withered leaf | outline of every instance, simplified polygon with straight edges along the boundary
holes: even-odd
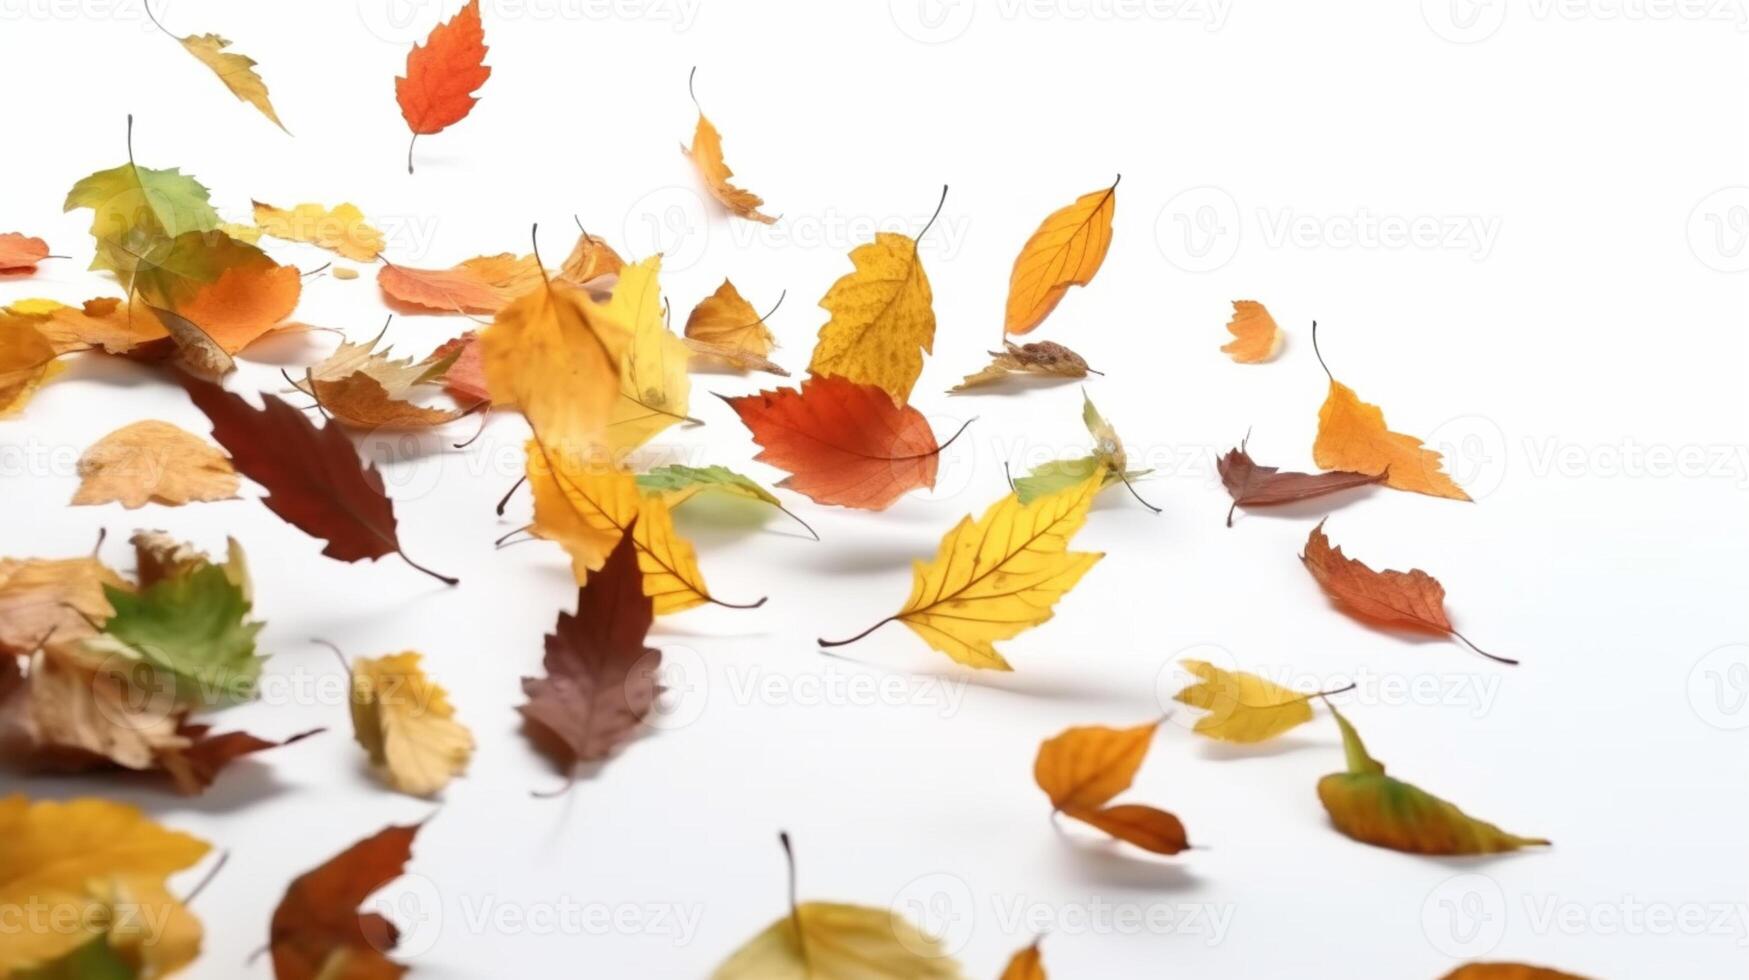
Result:
[[[413,839],[423,825],[389,826],[292,881],[271,919],[269,946],[276,980],[396,980],[407,968],[388,959],[383,952],[394,948],[399,936],[396,926],[378,913],[360,913],[357,908],[369,896],[400,876],[410,856]]]
[[[1004,351],[990,351],[991,363],[976,373],[969,375],[948,393],[956,393],[998,381],[1009,376],[1026,375],[1072,379],[1086,377],[1092,370],[1081,356],[1063,345],[1048,341],[1042,341],[1019,344],[1004,339]]]
[[[1217,461],[1217,468],[1223,482],[1233,501],[1226,518],[1227,527],[1232,527],[1234,511],[1240,506],[1251,507],[1281,505],[1310,499],[1362,486],[1384,482],[1386,473],[1373,474],[1338,471],[1315,474],[1295,472],[1282,472],[1277,468],[1258,464],[1247,454],[1248,437],[1238,448],[1231,450]]]

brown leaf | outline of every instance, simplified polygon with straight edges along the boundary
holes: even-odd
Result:
[[[1065,378],[1084,378],[1092,371],[1081,356],[1060,344],[1048,341],[1019,344],[1004,339],[1005,350],[990,352],[992,363],[976,373],[969,375],[948,393],[956,393],[994,382],[1013,375],[1028,375]]]
[[[1484,656],[1509,665],[1518,662],[1482,651],[1451,626],[1444,608],[1445,588],[1434,578],[1418,568],[1405,572],[1393,570],[1377,571],[1360,561],[1346,557],[1339,546],[1332,549],[1321,522],[1310,532],[1302,561],[1325,592],[1342,607],[1364,620],[1453,636]]]
[[[125,426],[106,435],[82,454],[76,466],[82,482],[71,501],[72,505],[94,505],[117,501],[130,510],[154,501],[173,506],[199,501],[212,501],[234,498],[240,482],[228,459],[218,448],[170,423],[157,420],[144,420]]]
[[[361,461],[352,443],[337,424],[317,428],[306,415],[272,394],[262,394],[263,408],[253,409],[242,397],[210,383],[187,377],[182,383],[193,401],[212,422],[214,439],[230,452],[235,470],[268,489],[262,502],[282,519],[326,543],[323,554],[348,563],[397,553],[412,567],[452,585],[458,580],[428,570],[409,559],[399,544],[393,502],[385,495],[382,478],[374,466]]]
[[[269,942],[275,980],[394,980],[404,974],[407,968],[388,959],[383,952],[393,948],[398,939],[398,929],[378,913],[358,913],[358,906],[369,896],[402,874],[410,855],[413,840],[422,825],[390,826],[358,843],[292,882],[272,916]]]
[[[364,429],[408,430],[434,427],[448,423],[466,414],[466,410],[458,408],[436,408],[418,405],[404,399],[393,397],[380,381],[364,371],[357,371],[337,380],[325,380],[311,376],[305,382],[323,409],[343,424]]]
[[[662,659],[659,649],[644,646],[653,617],[652,599],[645,595],[633,529],[629,527],[604,563],[579,590],[576,614],[559,613],[553,632],[547,636],[543,678],[523,677],[522,687],[529,700],[519,707],[532,741],[564,771],[570,772],[578,763],[604,759],[633,736],[661,692],[656,673]]]
[[[1234,510],[1240,506],[1253,507],[1287,504],[1384,481],[1386,477],[1384,473],[1374,475],[1339,471],[1316,474],[1280,471],[1275,467],[1258,465],[1248,454],[1246,441],[1217,460],[1217,467],[1223,482],[1234,502],[1227,515],[1227,526],[1231,528]]]
[[[271,741],[240,731],[209,735],[210,726],[182,724],[177,735],[190,740],[188,747],[159,752],[158,763],[170,776],[179,792],[188,795],[196,795],[208,788],[220,772],[232,762],[246,755],[291,744],[324,731],[322,727],[302,732],[280,741]]]

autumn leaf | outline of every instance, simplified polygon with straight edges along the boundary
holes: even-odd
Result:
[[[58,354],[53,345],[33,325],[26,323],[0,325],[0,416],[16,413],[24,407],[41,384],[59,371],[56,361]]]
[[[142,772],[158,768],[164,753],[188,747],[190,741],[179,734],[173,695],[159,689],[150,670],[114,669],[107,663],[93,667],[85,663],[86,655],[72,644],[55,644],[35,651],[27,657],[28,675],[17,674],[18,661],[8,658],[12,679],[4,712],[0,710],[0,743],[6,744],[8,760],[24,768],[53,772],[79,772],[111,765]]]
[[[1552,969],[1513,963],[1478,963],[1464,964],[1444,976],[1440,980],[1588,980],[1584,977]]]
[[[895,404],[887,393],[877,386],[852,382],[844,378],[815,376],[802,380],[800,390],[783,388],[741,397],[724,397],[763,449],[755,458],[790,472],[778,485],[809,497],[816,502],[870,510],[884,510],[910,489],[934,487],[941,453],[958,435],[939,445],[925,417],[911,406]]]
[[[658,284],[661,257],[657,255],[622,269],[606,303],[589,302],[596,318],[628,336],[619,367],[620,398],[614,405],[603,442],[610,451],[622,453],[643,444],[676,422],[697,422],[687,416],[691,382],[686,371],[690,355],[686,345],[670,332],[663,317],[663,305]]]
[[[642,497],[632,475],[609,465],[563,453],[534,439],[528,444],[528,479],[535,501],[535,518],[530,530],[539,536],[557,541],[569,552],[577,584],[586,586],[590,573],[601,567],[611,550],[631,528],[644,578],[644,593],[652,598],[657,615],[681,611],[707,602],[731,608],[754,608],[765,603],[764,597],[751,604],[734,604],[715,598],[705,585],[693,546],[675,531],[670,509],[660,496]]]
[[[1148,806],[1132,804],[1108,805],[1112,798],[1130,787],[1158,728],[1158,721],[1126,729],[1092,726],[1071,728],[1042,743],[1034,762],[1035,781],[1051,800],[1053,810],[1098,828],[1109,835],[1155,853],[1173,855],[1190,847],[1181,822],[1171,813]]]
[[[990,351],[991,364],[971,375],[967,375],[961,383],[950,390],[949,394],[959,393],[1015,376],[1027,376],[1070,379],[1086,377],[1090,373],[1099,373],[1091,369],[1080,355],[1062,345],[1048,341],[1033,342],[1019,345],[1004,339],[1004,351]]]
[[[295,308],[301,293],[301,279],[296,267],[279,265],[255,246],[216,231],[187,233],[167,242],[147,255],[134,271],[130,292],[159,313],[167,310],[191,322],[227,354],[235,354],[266,333],[280,326]],[[187,345],[170,329],[180,348]]]
[[[1162,510],[1141,497],[1132,482],[1148,475],[1152,469],[1128,470],[1127,453],[1115,428],[1099,412],[1084,391],[1082,419],[1094,441],[1093,452],[1087,456],[1073,459],[1049,461],[1033,468],[1026,477],[1012,479],[1012,488],[1022,504],[1028,504],[1039,497],[1058,492],[1086,481],[1096,470],[1104,473],[1101,488],[1121,482],[1136,500],[1155,513]]]
[[[374,466],[361,461],[354,447],[339,426],[316,427],[306,415],[272,394],[262,395],[263,407],[255,410],[241,397],[208,382],[186,377],[182,382],[192,401],[212,422],[214,439],[230,453],[235,470],[269,490],[262,502],[285,521],[326,543],[322,554],[347,563],[397,554],[414,568],[453,586],[457,580],[428,570],[409,559],[399,543],[393,504],[384,493],[382,478]]]
[[[0,559],[0,653],[24,657],[41,646],[74,645],[96,634],[102,623],[115,613],[105,593],[108,588],[126,588],[125,580],[93,556],[68,559]]]
[[[457,722],[446,692],[421,670],[419,653],[409,651],[376,658],[362,657],[350,662],[350,708],[356,741],[364,748],[374,770],[392,789],[415,796],[432,796],[466,770],[475,743],[469,730]]]
[[[878,231],[874,241],[854,248],[849,255],[855,270],[836,281],[819,303],[832,316],[821,328],[808,370],[815,376],[838,376],[859,384],[873,384],[885,390],[896,405],[904,405],[922,369],[923,354],[932,352],[936,322],[931,289],[918,252],[918,243],[941,212],[940,206],[915,239],[898,233]],[[946,188],[940,201],[945,204]]]
[[[50,253],[49,247],[43,239],[25,236],[19,233],[2,233],[0,237],[0,273],[17,273],[34,271],[39,262],[49,257]]]
[[[358,262],[373,262],[384,248],[384,238],[381,232],[367,224],[361,210],[351,203],[343,203],[331,209],[312,203],[299,204],[289,211],[253,201],[253,220],[265,234],[281,239],[312,244]]]
[[[491,397],[485,377],[483,356],[475,333],[470,331],[439,346],[430,357],[430,361],[442,361],[448,364],[440,379],[443,386],[451,395],[467,403],[491,403]]]
[[[434,28],[423,45],[416,45],[408,54],[405,77],[396,77],[396,99],[413,135],[408,147],[408,173],[413,173],[413,146],[419,136],[437,133],[467,116],[478,100],[474,94],[489,78],[492,69],[483,64],[487,53],[478,0],[469,0],[454,17]]]
[[[560,613],[553,629],[545,638],[544,677],[523,677],[522,688],[529,701],[519,706],[530,740],[563,771],[571,774],[579,763],[603,760],[632,737],[662,691],[657,679],[662,652],[644,644],[654,616],[651,599],[644,594],[634,534],[623,535],[602,566],[579,590],[575,614]]]
[[[402,875],[414,838],[423,825],[391,826],[355,844],[328,861],[293,880],[273,913],[270,929],[269,944],[275,980],[396,980],[407,970],[384,955],[396,945],[399,930],[378,912],[362,913],[357,910],[368,897]]]
[[[1226,525],[1231,528],[1234,513],[1239,506],[1252,507],[1281,505],[1303,501],[1350,489],[1382,482],[1386,475],[1345,472],[1332,472],[1313,474],[1294,472],[1281,472],[1278,468],[1259,465],[1248,455],[1248,437],[1240,445],[1217,460],[1217,470],[1233,502],[1227,514]]]
[[[816,541],[820,538],[807,523],[786,508],[776,496],[752,479],[720,465],[696,467],[679,464],[670,464],[636,476],[636,484],[641,493],[660,497],[668,507],[673,508],[701,493],[710,492],[768,504],[787,515],[806,528]]]
[[[45,922],[63,923],[64,928],[10,928],[0,931],[0,975],[18,975],[31,968],[47,965],[100,938],[129,951],[136,965],[150,967],[139,976],[163,976],[185,967],[200,952],[200,925],[167,888],[166,878],[197,863],[209,852],[209,845],[195,837],[157,825],[136,807],[95,798],[34,802],[18,794],[0,799],[0,838],[7,842],[6,859],[0,871],[0,906],[15,910],[34,908]],[[156,933],[142,935],[141,922],[157,923]],[[132,909],[129,915],[110,914],[116,904]]]
[[[232,42],[216,34],[178,36],[168,30],[153,14],[149,0],[142,0],[142,4],[151,23],[168,36],[178,41],[185,50],[209,69],[235,97],[251,105],[283,131],[290,135],[279,118],[270,101],[266,84],[255,70],[257,62],[246,56],[226,50]]]
[[[1284,337],[1273,318],[1261,303],[1250,300],[1235,300],[1232,304],[1235,312],[1225,327],[1235,339],[1220,349],[1236,362],[1244,364],[1261,363],[1273,359],[1281,348]]]
[[[1403,572],[1392,570],[1376,571],[1361,561],[1346,557],[1339,546],[1331,548],[1321,522],[1311,531],[1301,560],[1325,593],[1341,607],[1362,619],[1375,623],[1452,636],[1485,657],[1505,664],[1516,665],[1518,661],[1494,655],[1482,650],[1453,628],[1444,609],[1445,589],[1435,578],[1418,569]]]
[[[1342,732],[1348,771],[1322,776],[1317,787],[1319,797],[1337,830],[1356,841],[1406,853],[1433,855],[1467,855],[1495,853],[1551,844],[1547,839],[1514,836],[1492,824],[1470,817],[1456,806],[1386,774],[1384,766],[1370,756],[1354,728],[1337,708],[1329,707]]]
[[[1305,694],[1283,687],[1255,674],[1226,670],[1200,660],[1187,659],[1182,662],[1185,668],[1201,680],[1177,692],[1173,700],[1209,712],[1196,720],[1194,732],[1217,740],[1245,744],[1267,741],[1313,719],[1311,698],[1340,693],[1336,691]]]
[[[583,285],[609,275],[617,275],[625,265],[624,261],[612,247],[601,237],[590,234],[578,221],[579,237],[571,252],[561,265],[560,277],[576,285]]]
[[[1013,493],[992,505],[976,522],[968,516],[944,536],[935,560],[915,563],[912,593],[900,611],[845,641],[819,641],[822,647],[839,646],[863,638],[889,622],[903,622],[933,647],[959,663],[982,669],[1012,670],[993,644],[1050,620],[1055,604],[1104,554],[1068,551],[1069,541],[1082,526],[1104,477],[1097,472],[1082,483],[1023,505]]]
[[[765,203],[759,196],[729,183],[733,173],[724,160],[720,133],[704,114],[693,91],[694,68],[688,79],[688,89],[699,115],[690,148],[682,145],[681,150],[692,162],[708,192],[733,215],[766,224],[775,223],[776,219],[757,210]]]
[[[961,969],[937,940],[888,908],[825,902],[798,902],[795,861],[789,837],[786,832],[779,836],[789,868],[789,911],[740,948],[712,974],[712,980],[959,980]]]
[[[447,313],[496,313],[520,297],[538,288],[542,281],[542,271],[533,255],[518,257],[508,252],[495,255],[474,257],[448,269],[430,270],[385,264],[378,271],[378,286],[390,298],[401,303]]]
[[[697,370],[699,365],[727,367],[738,372],[759,371],[783,377],[791,376],[789,371],[765,357],[734,346],[689,338],[681,339],[692,356],[689,365],[690,369]]]
[[[693,354],[720,361],[743,370],[753,367],[782,375],[788,373],[767,360],[777,342],[764,320],[771,314],[761,316],[740,294],[729,280],[725,279],[715,293],[701,301],[690,314],[684,328],[685,339]]]
[[[1109,188],[1082,195],[1075,202],[1049,215],[1022,247],[1011,272],[1004,327],[1007,334],[1026,334],[1038,326],[1056,307],[1071,286],[1085,286],[1093,279],[1103,262],[1109,248],[1116,205],[1116,188],[1121,176]]]
[[[210,726],[184,724],[177,730],[178,737],[188,742],[186,747],[159,750],[157,764],[169,774],[178,791],[186,795],[197,795],[209,787],[222,770],[238,759],[264,751],[287,746],[323,732],[322,728],[307,730],[278,741],[269,740],[241,731],[210,734]]]
[[[96,242],[96,252],[90,269],[112,272],[126,283],[148,254],[186,233],[215,230],[221,222],[209,203],[209,191],[196,180],[174,168],[160,171],[135,165],[131,144],[132,116],[128,117],[128,163],[92,174],[75,183],[64,203],[65,212],[87,207],[94,212],[90,231]]]
[[[121,298],[103,297],[85,301],[80,307],[68,306],[52,300],[24,300],[6,307],[0,322],[0,339],[28,325],[46,339],[56,354],[99,348],[108,354],[125,355],[168,342],[169,336],[165,328],[143,303],[129,307]]]
[[[183,574],[166,578],[136,592],[106,585],[105,595],[114,612],[98,635],[83,642],[94,659],[114,658],[108,662],[145,664],[174,683],[178,704],[201,707],[218,705],[252,698],[263,662],[256,652],[256,636],[264,624],[248,620],[252,602],[223,567],[208,564]]]
[[[1388,486],[1396,489],[1467,501],[1471,499],[1443,470],[1441,454],[1424,448],[1415,437],[1388,431],[1381,408],[1361,401],[1353,390],[1335,380],[1325,365],[1330,390],[1319,414],[1319,426],[1313,448],[1314,462],[1324,469],[1381,475]],[[1312,328],[1314,349],[1317,353],[1317,323]]]
[[[444,377],[460,354],[459,348],[438,352],[418,362],[411,358],[392,358],[390,346],[378,349],[392,319],[392,315],[376,336],[364,343],[344,342],[323,361],[307,370],[305,381],[296,384],[300,390],[315,397],[322,397],[321,384],[343,382],[357,375],[364,375],[379,385],[385,398],[402,401],[419,386],[436,383]]]
[[[1047,980],[1047,975],[1044,969],[1040,949],[1042,938],[1036,940],[1029,946],[1015,953],[1002,973],[1000,980]]]
[[[86,450],[76,465],[82,481],[71,502],[74,506],[118,502],[130,510],[154,501],[172,506],[195,502],[235,498],[240,482],[227,457],[213,445],[167,422],[148,420],[129,425],[110,433]]]
[[[602,440],[622,398],[622,364],[634,342],[632,326],[623,317],[634,305],[630,295],[600,303],[581,287],[544,276],[538,285],[499,311],[492,324],[479,334],[486,378],[495,404],[516,404],[542,442],[569,452],[580,452]],[[654,267],[649,270],[648,288],[654,290]]]

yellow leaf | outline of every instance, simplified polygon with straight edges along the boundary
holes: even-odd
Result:
[[[764,319],[726,278],[715,293],[701,301],[689,315],[683,334],[689,339],[730,348],[763,358],[768,357],[777,344]]]
[[[419,653],[405,652],[379,658],[360,658],[351,663],[351,713],[357,741],[366,749],[373,766],[391,787],[411,795],[428,796],[440,791],[451,779],[465,771],[475,744],[469,731],[453,718],[454,712],[445,691],[421,671]]]
[[[1424,448],[1417,438],[1388,430],[1381,408],[1362,401],[1353,390],[1335,380],[1317,349],[1317,323],[1312,326],[1313,347],[1330,381],[1327,398],[1319,412],[1319,426],[1313,448],[1314,461],[1324,469],[1384,476],[1387,487],[1465,501],[1472,499],[1443,471],[1441,454]]]
[[[819,304],[832,315],[820,331],[808,370],[818,376],[837,375],[854,382],[876,385],[887,391],[898,405],[905,403],[922,369],[923,353],[931,352],[936,324],[930,286],[917,251],[917,242],[904,234],[879,232],[874,242],[858,246],[849,254],[855,270],[836,281]]]
[[[1034,766],[1035,781],[1046,793],[1055,809],[1062,811],[1096,810],[1130,787],[1158,729],[1158,721],[1123,729],[1100,726],[1071,727],[1041,744]]]
[[[713,975],[713,980],[954,980],[963,974],[938,942],[889,909],[825,902],[806,902],[776,921],[732,955]]]
[[[267,86],[254,69],[257,63],[252,59],[238,53],[226,51],[231,42],[216,34],[192,35],[177,39],[186,50],[209,68],[236,97],[252,105],[277,126],[288,133],[269,100]]]
[[[579,452],[602,441],[620,398],[621,365],[632,342],[630,329],[581,288],[559,280],[546,280],[502,309],[479,337],[485,376],[494,403],[518,405],[541,441],[566,453]]]
[[[1237,300],[1233,302],[1234,314],[1225,327],[1235,339],[1220,349],[1238,363],[1262,363],[1276,356],[1282,346],[1283,336],[1276,322],[1261,303],[1250,300]]]
[[[0,324],[0,417],[22,409],[37,388],[55,372],[57,352],[47,338],[30,321],[11,319]]]
[[[749,191],[732,185],[728,180],[734,175],[724,160],[720,133],[700,110],[691,146],[680,149],[692,161],[708,192],[733,215],[768,224],[774,223],[776,218],[763,214],[758,210],[764,203],[763,199]]]
[[[1220,740],[1241,743],[1255,743],[1268,740],[1312,719],[1313,715],[1308,696],[1273,683],[1254,674],[1228,671],[1199,660],[1184,660],[1183,666],[1202,680],[1177,692],[1175,701],[1210,712],[1197,720],[1194,730],[1200,734]]]
[[[598,307],[600,315],[631,336],[620,366],[620,397],[614,406],[604,443],[618,452],[635,448],[676,422],[687,420],[690,380],[686,370],[691,353],[684,343],[667,329],[658,282],[660,256],[654,256],[622,269],[607,301]]]
[[[936,649],[961,664],[985,669],[1012,670],[992,642],[1011,638],[1052,618],[1054,605],[1104,555],[1068,551],[1069,542],[1082,525],[1107,473],[1100,465],[1082,482],[1024,504],[1012,493],[990,507],[978,521],[967,516],[943,538],[935,560],[915,563],[913,590],[900,612],[853,639],[858,639],[887,622],[901,621]],[[849,640],[821,643],[834,647]]]
[[[0,976],[50,962],[111,931],[112,917],[106,912],[121,894],[141,904],[133,910],[140,921],[176,923],[176,928],[155,940],[126,933],[119,922],[112,925],[123,934],[111,937],[148,955],[164,974],[186,965],[199,947],[198,927],[164,887],[165,878],[200,861],[210,847],[192,836],[160,827],[135,807],[93,798],[33,803],[21,794],[0,799],[0,895],[0,907],[43,917],[40,928],[0,928]]]
[[[361,210],[351,203],[343,203],[330,210],[313,203],[300,204],[288,211],[258,202],[252,202],[254,221],[264,233],[277,238],[312,244],[358,262],[374,262],[386,243],[381,232],[367,224]]]
[[[229,499],[236,495],[240,481],[225,453],[214,445],[165,421],[147,420],[129,425],[110,433],[87,449],[76,464],[82,481],[71,502],[74,506],[119,502],[130,510],[154,501],[174,506],[191,502]]]
[[[92,623],[101,624],[115,614],[103,587],[129,588],[119,575],[92,557],[68,559],[0,560],[0,653],[24,656],[44,644],[72,645],[97,633]]]
[[[86,301],[81,307],[71,307],[52,300],[40,299],[22,300],[5,308],[6,317],[0,318],[0,333],[15,329],[12,317],[20,318],[38,331],[58,354],[98,347],[111,354],[125,354],[146,343],[167,338],[168,332],[144,304],[126,305],[119,298],[105,297]]]
[[[1049,215],[1023,246],[1012,268],[1005,318],[1006,333],[1023,335],[1036,327],[1052,312],[1071,286],[1086,286],[1098,271],[1110,246],[1116,202],[1116,181],[1111,187],[1080,196],[1075,202]]]
[[[1001,976],[1000,980],[1048,980],[1042,962],[1039,941],[1035,940],[1031,945],[1014,954]]]
[[[561,266],[560,277],[577,285],[582,285],[603,276],[619,273],[626,263],[603,238],[595,236],[580,228],[579,237],[572,250]]]

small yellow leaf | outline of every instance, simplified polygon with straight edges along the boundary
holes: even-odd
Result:
[[[378,658],[359,658],[352,663],[351,713],[357,741],[366,749],[373,766],[391,787],[411,795],[428,796],[440,791],[451,779],[465,771],[475,744],[470,732],[456,720],[446,692],[422,673],[419,653],[405,652]]]
[[[1313,718],[1309,697],[1253,674],[1225,670],[1200,660],[1184,660],[1183,666],[1202,680],[1177,692],[1175,701],[1210,712],[1197,720],[1194,731],[1214,739],[1239,743],[1255,743],[1269,740]]]
[[[286,131],[270,101],[266,85],[254,69],[256,62],[246,56],[225,50],[232,43],[217,34],[192,35],[177,39],[186,50],[209,68],[236,97],[252,105],[277,126]]]
[[[1071,286],[1087,286],[1101,266],[1109,248],[1116,205],[1116,181],[1111,187],[1080,196],[1075,202],[1049,215],[1024,245],[1013,264],[1005,317],[1005,331],[1010,334],[1025,334],[1039,325],[1056,307]]]
[[[331,209],[312,203],[300,204],[288,211],[258,202],[253,202],[253,219],[263,232],[276,238],[312,244],[358,262],[373,262],[385,247],[384,235],[367,223],[361,210],[351,203],[343,203]]]
[[[1234,313],[1226,327],[1235,339],[1220,349],[1238,363],[1260,363],[1273,359],[1282,346],[1283,336],[1276,322],[1261,303],[1250,300],[1237,300],[1233,302]]]
[[[630,337],[620,365],[619,400],[615,403],[604,439],[605,446],[616,452],[635,448],[677,422],[687,420],[690,380],[687,369],[691,354],[688,348],[666,325],[658,282],[660,256],[655,256],[622,268],[608,300],[596,307],[600,316]]]
[[[837,375],[855,383],[872,384],[887,390],[896,404],[904,405],[922,369],[924,353],[931,352],[936,325],[931,288],[917,251],[917,242],[904,234],[880,231],[873,242],[858,246],[849,254],[854,270],[834,283],[819,304],[832,315],[820,331],[808,370],[818,376]]]
[[[546,280],[499,311],[492,324],[478,335],[486,379],[494,404],[517,404],[542,442],[567,453],[580,452],[601,442],[620,400],[621,365],[634,338],[627,324],[581,288],[559,280]]]
[[[715,293],[701,301],[688,317],[684,330],[685,338],[731,348],[764,358],[768,357],[776,345],[774,336],[752,305],[743,297],[729,280],[725,279]]]
[[[150,419],[128,425],[105,436],[85,451],[76,464],[82,481],[71,502],[74,506],[119,502],[130,510],[154,501],[174,506],[192,502],[228,499],[236,496],[240,481],[225,453],[210,443],[167,422]]]

